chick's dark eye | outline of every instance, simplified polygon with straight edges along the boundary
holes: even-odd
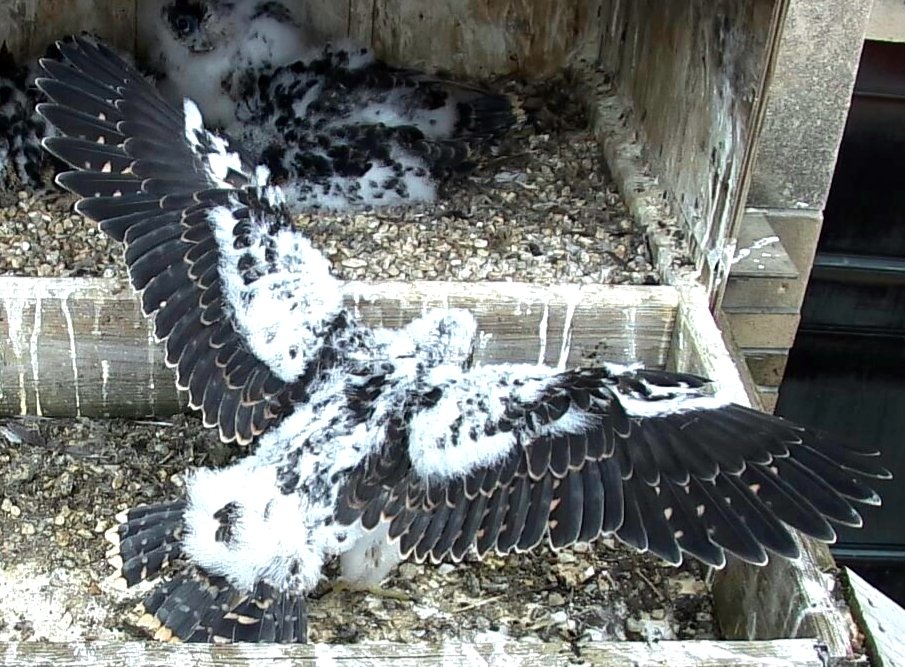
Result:
[[[175,27],[179,34],[184,35],[188,35],[194,32],[198,29],[198,20],[192,16],[180,16],[176,18]]]

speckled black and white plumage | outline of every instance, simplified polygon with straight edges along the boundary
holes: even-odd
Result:
[[[236,121],[237,102],[254,82],[258,71],[264,71],[301,57],[317,36],[306,28],[304,12],[293,12],[283,3],[265,0],[149,0],[140,7],[139,19],[147,44],[147,66],[160,75],[159,86],[165,97],[178,106],[185,97],[190,97],[200,107],[209,126],[227,129]]]
[[[204,131],[197,108],[188,101],[182,111],[163,102],[141,77],[103,46],[82,39],[62,48],[67,64],[45,62],[40,86],[55,103],[39,108],[66,136],[46,142],[48,149],[78,169],[60,177],[60,183],[83,197],[77,208],[124,244],[130,275],[192,401],[227,440],[256,438],[254,453],[226,468],[196,470],[187,477],[185,499],[129,511],[108,535],[111,557],[126,585],[161,576],[165,579],[145,600],[143,622],[158,639],[205,641],[304,641],[304,597],[319,582],[326,561],[339,557],[343,576],[361,584],[379,580],[399,559],[459,559],[468,552],[504,554],[532,548],[545,540],[557,548],[610,535],[675,564],[687,554],[719,568],[728,554],[760,564],[772,553],[792,558],[799,553],[792,528],[829,542],[836,537],[831,524],[861,525],[854,503],[880,503],[863,478],[889,478],[872,451],[862,451],[776,417],[729,403],[697,376],[609,364],[565,371],[537,365],[507,364],[469,368],[477,324],[468,312],[433,310],[398,330],[368,328],[343,308],[339,287],[321,257],[289,223],[279,190],[226,139]]]
[[[369,49],[349,42],[323,44],[306,33],[283,3],[256,0],[193,2],[178,1],[163,6],[152,26],[160,46],[151,59],[163,69],[162,87],[174,100],[189,96],[197,100],[206,121],[224,128],[270,169],[272,181],[282,185],[292,211],[390,205],[436,199],[438,185],[448,176],[470,168],[474,150],[509,129],[516,120],[511,99],[504,95],[377,62]]]
[[[43,118],[34,111],[40,92],[30,83],[33,77],[28,67],[18,64],[4,42],[0,49],[0,194],[12,194],[20,190],[42,191],[52,184],[52,159],[41,147],[41,140],[51,131]]]

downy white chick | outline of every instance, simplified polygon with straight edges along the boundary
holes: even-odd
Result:
[[[162,69],[162,88],[174,102],[188,96],[197,102],[207,123],[220,127],[240,142],[260,162],[270,169],[272,181],[283,186],[288,206],[294,211],[392,205],[435,200],[439,186],[446,178],[471,168],[474,151],[516,124],[518,115],[510,97],[476,87],[389,66],[375,59],[371,50],[348,41],[329,44],[311,37],[282,3],[250,0],[190,2],[179,0],[162,6],[152,26],[160,46],[150,59]]]

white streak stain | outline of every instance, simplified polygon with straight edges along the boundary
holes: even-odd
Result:
[[[360,320],[362,316],[361,315],[361,304],[362,296],[360,291],[356,289],[353,298],[353,315],[356,320]]]
[[[66,324],[69,341],[69,347],[70,361],[73,377],[76,416],[81,417],[80,398],[80,392],[74,328],[68,301],[70,293],[60,294],[60,306]]]
[[[484,666],[488,666],[488,662],[473,645],[465,643],[460,645],[452,644],[452,654],[448,664],[453,664],[460,659],[464,658],[467,664],[477,667]],[[444,649],[444,658],[447,652]]]
[[[153,322],[149,319],[147,323],[148,328],[147,343],[147,359],[149,371],[148,388],[152,414],[156,414],[156,401],[157,395],[154,376],[155,366],[155,351],[157,343],[155,339]]]
[[[38,416],[43,416],[40,395],[39,365],[38,358],[38,340],[40,333],[42,322],[42,298],[36,297],[34,303],[34,323],[30,338],[29,349],[29,353],[32,372],[32,377],[34,385],[35,405],[35,414]]]
[[[779,236],[768,236],[760,239],[756,239],[749,247],[739,249],[738,251],[732,259],[732,264],[735,264],[751,255],[753,251],[758,250],[778,242],[780,241]],[[762,256],[770,256],[770,253],[762,253]]]
[[[338,646],[335,647],[328,644],[318,643],[313,644],[314,649],[315,663],[316,667],[334,667],[338,665],[337,657],[341,657],[342,649]],[[336,655],[338,652],[340,655]]]
[[[637,326],[637,307],[631,306],[626,313],[626,324],[628,339],[628,352],[630,361],[634,361],[638,358],[636,338],[637,334],[636,330]]]
[[[110,365],[108,360],[104,359],[101,362],[102,396],[102,405],[106,410],[108,399],[108,384],[110,376]]]
[[[100,336],[101,332],[99,327],[100,309],[100,305],[98,301],[93,301],[93,321],[92,325],[91,334],[95,336]]]
[[[578,288],[570,292],[567,298],[567,308],[563,328],[562,341],[557,369],[561,371],[565,369],[571,350],[572,328],[573,321],[576,308],[581,297],[581,290]]]
[[[477,336],[475,361],[474,366],[477,367],[481,365],[481,358],[485,357],[486,350],[493,337],[492,332],[487,332],[483,330],[479,330]]]
[[[20,400],[20,414],[24,415],[27,414],[27,395],[25,381],[25,373],[24,369],[20,367],[18,373],[19,396]]]
[[[545,360],[547,347],[547,332],[549,324],[549,302],[545,301],[541,320],[539,326],[538,334],[540,346],[537,363],[539,364],[543,364]]]

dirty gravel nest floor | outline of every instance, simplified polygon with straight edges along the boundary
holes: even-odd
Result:
[[[558,282],[624,284],[656,284],[657,278],[642,228],[632,219],[609,176],[570,77],[562,75],[544,83],[507,81],[503,87],[523,100],[530,121],[505,137],[490,155],[484,155],[476,171],[449,184],[438,203],[366,212],[299,215],[298,224],[332,263],[337,277],[351,280],[513,280],[547,284]],[[118,248],[93,225],[71,212],[72,198],[57,191],[46,197],[22,191],[0,209],[0,274],[35,276],[125,275]]]
[[[542,84],[509,82],[505,86],[522,97],[533,121],[506,139],[475,173],[451,185],[441,203],[371,213],[300,215],[299,224],[330,259],[338,276],[345,279],[525,280],[537,283],[570,282],[653,284],[657,279],[642,231],[630,217],[607,174],[567,75]],[[224,464],[241,451],[223,444],[194,417],[177,417],[170,423],[97,419],[25,419],[0,422],[0,641],[139,638],[131,611],[141,594],[113,590],[102,535],[122,508],[178,496],[187,467]],[[359,592],[328,592],[310,603],[310,640],[326,642],[466,640],[488,641],[501,636],[572,641],[655,638],[708,639],[716,634],[703,568],[694,562],[675,569],[606,540],[592,546],[443,565],[404,563],[385,584],[409,599],[396,600]],[[125,275],[118,250],[95,227],[71,212],[72,198],[62,194],[40,196],[22,192],[0,209],[0,274],[40,276]]]
[[[144,637],[133,625],[132,609],[141,596],[132,590],[124,593],[111,587],[111,570],[104,561],[104,531],[113,524],[115,514],[128,506],[178,497],[186,468],[224,464],[243,452],[236,446],[223,444],[194,417],[178,417],[170,422],[28,418],[4,421],[0,431],[0,641],[27,640],[126,639]],[[356,591],[328,592],[310,602],[310,640],[323,642],[489,640],[495,637],[574,641],[659,638],[710,639],[715,633],[710,600],[697,562],[674,568],[604,540],[597,544],[554,552],[545,547],[531,554],[439,565],[403,563],[384,585],[410,599],[398,600]]]

